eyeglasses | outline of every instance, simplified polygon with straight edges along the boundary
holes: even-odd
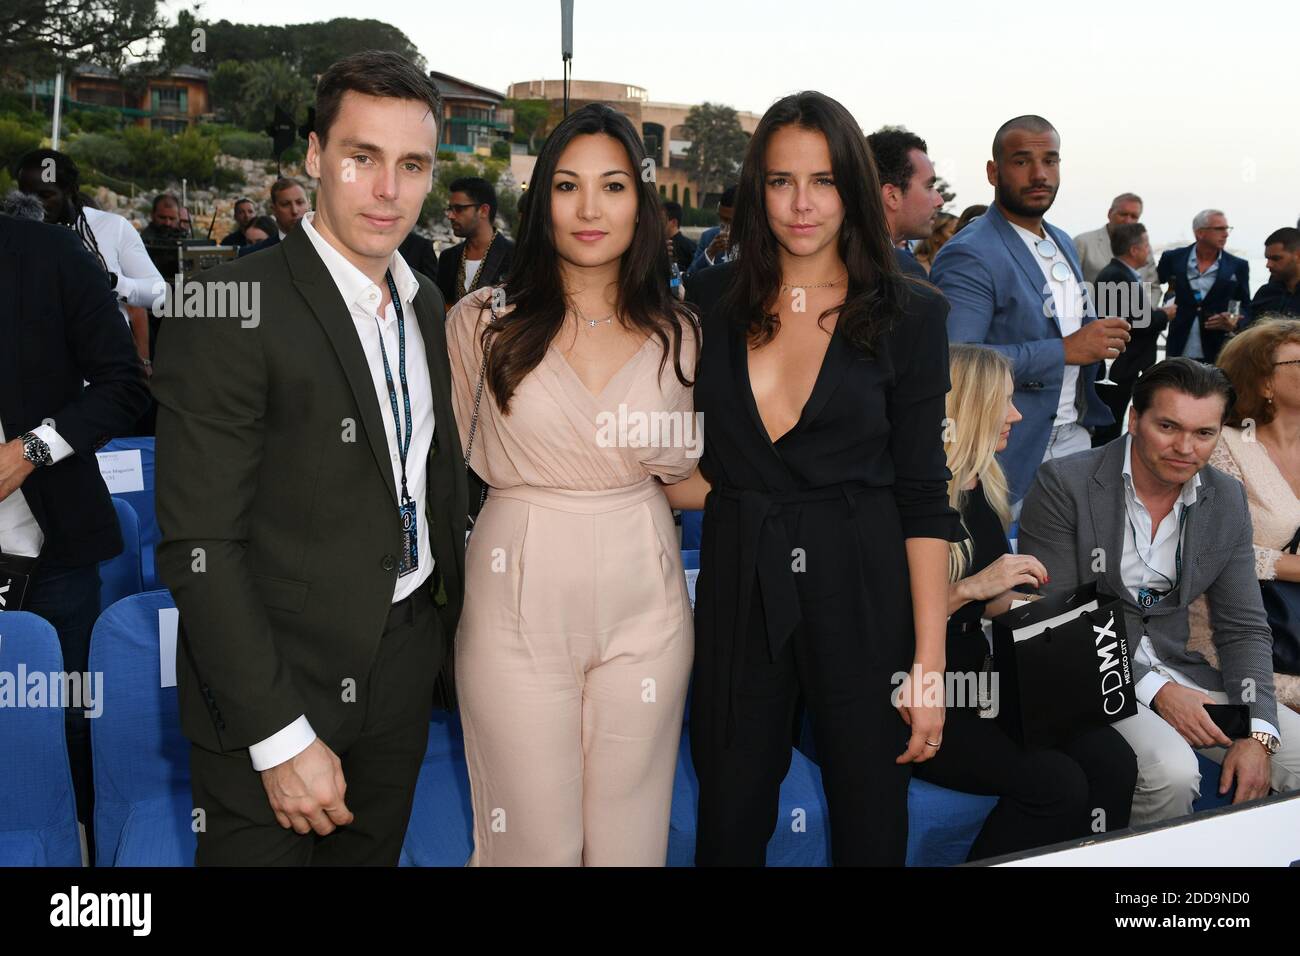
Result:
[[[476,208],[482,204],[474,203],[459,204],[449,203],[446,206],[447,210],[458,213],[466,209],[471,209]]]
[[[1233,231],[1234,227],[1230,226],[1214,226],[1212,227],[1208,226],[1203,228],[1208,231],[1212,231],[1230,233]]]
[[[1035,245],[1039,255],[1049,260],[1055,259],[1058,254],[1058,246],[1050,239],[1045,238],[1037,241]],[[1065,262],[1055,261],[1052,266],[1050,272],[1053,279],[1058,282],[1066,282],[1071,274],[1070,268]]]

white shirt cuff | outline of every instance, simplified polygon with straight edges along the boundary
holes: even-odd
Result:
[[[45,442],[49,448],[51,456],[51,464],[57,463],[73,455],[75,450],[49,425],[42,425],[32,429],[31,433]]]
[[[1153,670],[1139,680],[1135,687],[1135,694],[1138,700],[1148,708],[1152,708],[1152,702],[1156,694],[1171,679]]]
[[[259,771],[270,769],[295,757],[318,738],[304,714],[289,725],[270,737],[258,743],[250,745],[249,752],[253,769]]]
[[[1265,732],[1278,739],[1281,740],[1280,730],[1262,718],[1251,718],[1251,732]]]

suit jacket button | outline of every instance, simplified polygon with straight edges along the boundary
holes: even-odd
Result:
[[[391,555],[385,555],[381,562],[382,569],[386,571],[392,571],[396,566],[395,558]]]

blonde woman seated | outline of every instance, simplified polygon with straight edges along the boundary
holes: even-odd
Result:
[[[979,717],[979,701],[949,699],[943,746],[931,760],[915,765],[913,775],[935,784],[968,793],[995,794],[1001,798],[973,844],[969,859],[993,856],[1092,835],[1093,820],[1103,820],[1108,831],[1127,827],[1137,772],[1135,755],[1123,737],[1110,726],[1081,730],[1057,749],[1024,750],[992,720]],[[1005,357],[992,349],[971,345],[951,345],[950,354],[951,389],[947,396],[946,458],[952,477],[949,483],[949,503],[959,511],[968,539],[951,546],[946,660],[948,671],[961,675],[980,672],[988,649],[980,619],[1008,611],[1016,588],[1034,589],[1046,580],[1046,570],[1036,557],[1009,553],[1006,533],[1010,519],[1006,479],[994,455],[1006,447],[1012,426],[1022,418],[1013,403],[1012,367]],[[954,680],[953,687],[970,686],[970,680]]]
[[[1243,482],[1247,495],[1253,528],[1258,579],[1300,582],[1300,557],[1282,552],[1300,526],[1300,320],[1261,317],[1227,343],[1216,361],[1233,383],[1237,398],[1209,464]],[[1205,598],[1189,606],[1190,649],[1200,652],[1212,665],[1218,667]],[[1300,676],[1274,674],[1277,701],[1300,712]]]

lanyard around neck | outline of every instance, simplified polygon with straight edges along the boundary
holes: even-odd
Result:
[[[376,314],[375,319],[386,382],[394,423],[401,467],[401,502],[411,501],[408,491],[406,465],[413,428],[413,418],[406,373],[405,352],[404,313],[398,292],[390,270],[385,275],[396,317],[399,345],[399,378],[402,389],[405,417],[400,414],[394,381],[384,345],[383,332]]]

